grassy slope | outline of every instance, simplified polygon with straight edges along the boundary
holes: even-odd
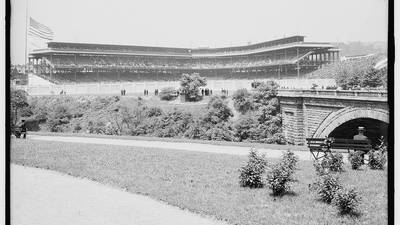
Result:
[[[236,156],[178,151],[174,150],[166,151],[160,150],[129,147],[69,143],[47,142],[12,139],[11,162],[17,164],[54,170],[80,177],[85,177],[103,183],[126,189],[131,192],[144,194],[169,203],[192,211],[226,220],[233,224],[387,224],[387,172],[364,169],[360,171],[351,171],[347,166],[347,172],[341,174],[341,179],[345,184],[357,186],[363,198],[361,208],[362,217],[358,218],[342,217],[338,216],[336,209],[316,200],[315,196],[309,192],[308,185],[315,177],[311,162],[300,162],[300,169],[295,175],[298,181],[293,185],[292,189],[295,194],[278,198],[271,197],[269,189],[251,189],[238,187],[238,168],[246,162],[247,158]]]

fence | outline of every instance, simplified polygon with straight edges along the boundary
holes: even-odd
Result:
[[[14,85],[15,88],[26,90],[31,95],[59,95],[62,91],[69,95],[119,95],[121,90],[126,90],[127,95],[142,93],[145,89],[149,91],[149,93],[153,93],[155,89],[161,90],[162,88],[169,87],[179,88],[179,81],[160,81],[156,82],[132,82],[110,83],[98,83],[58,85],[54,84],[46,85],[30,85],[26,86],[20,85]],[[332,79],[283,79],[279,80],[274,80],[282,87],[293,89],[309,89],[313,84],[317,84],[319,86],[335,86],[336,82]],[[216,91],[222,90],[223,89],[233,91],[242,88],[251,89],[251,84],[254,80],[242,80],[208,80],[206,88]],[[267,79],[256,79],[259,81],[267,81]]]

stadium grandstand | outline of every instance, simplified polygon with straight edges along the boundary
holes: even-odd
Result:
[[[29,63],[31,72],[55,84],[82,83],[109,82],[164,81],[178,81],[182,73],[198,73],[210,80],[243,79],[280,79],[301,78],[325,64],[339,60],[339,49],[330,43],[318,42],[304,42],[304,36],[294,36],[245,46],[217,48],[179,48],[98,44],[51,42],[47,42],[47,48],[33,50],[29,56]]]

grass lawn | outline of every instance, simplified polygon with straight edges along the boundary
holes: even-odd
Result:
[[[238,185],[239,168],[248,161],[246,157],[216,154],[189,152],[174,150],[162,150],[120,146],[113,146],[12,139],[11,146],[11,162],[16,164],[53,170],[69,174],[78,177],[83,177],[127,190],[134,193],[144,194],[182,208],[205,215],[210,215],[234,224],[286,224],[387,224],[387,170],[381,171],[374,171],[367,168],[353,172],[347,164],[346,171],[340,175],[342,182],[347,186],[352,185],[357,187],[362,197],[362,203],[360,207],[361,217],[339,216],[335,208],[317,200],[315,195],[308,190],[308,186],[316,177],[312,163],[308,161],[300,161],[298,170],[295,174],[296,181],[292,186],[293,194],[280,197],[272,197],[268,188],[256,189],[243,188]]]
[[[41,131],[37,132],[28,132],[28,135],[56,136],[75,137],[100,138],[131,140],[157,141],[170,142],[177,142],[192,143],[207,144],[218,145],[233,146],[252,147],[269,149],[280,150],[284,150],[309,151],[308,146],[290,145],[269,144],[263,143],[240,142],[226,141],[206,140],[183,138],[168,138],[148,136],[137,136],[115,135],[93,134],[84,133],[50,132],[44,132]]]

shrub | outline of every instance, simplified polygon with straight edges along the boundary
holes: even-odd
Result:
[[[312,184],[311,189],[316,191],[320,199],[325,202],[330,203],[334,199],[336,192],[342,188],[341,184],[339,182],[339,178],[329,173],[317,177],[317,181]]]
[[[329,154],[322,160],[321,165],[324,168],[328,168],[330,171],[335,172],[342,172],[344,171],[344,167],[343,156],[342,154],[337,152],[338,153]]]
[[[28,94],[26,91],[22,90],[15,89],[11,89],[10,96],[10,103],[11,115],[13,119],[11,122],[17,122],[18,116],[18,112],[25,108],[29,106],[27,98]]]
[[[281,133],[276,133],[271,137],[269,137],[265,139],[265,143],[272,144],[279,144],[283,145],[287,143],[285,138],[283,134]]]
[[[165,88],[161,89],[161,90],[159,94],[160,99],[163,100],[169,101],[175,99],[177,97],[176,90],[172,87],[169,87]]]
[[[294,171],[297,167],[297,162],[298,164],[299,157],[295,155],[293,151],[288,150],[283,154],[282,158],[282,162],[288,166],[289,168],[290,169]]]
[[[313,165],[315,169],[317,175],[320,176],[325,175],[329,173],[329,169],[327,168],[325,168],[323,167],[321,162],[317,160],[314,160],[314,161]]]
[[[212,97],[211,97],[207,105],[207,112],[204,118],[205,121],[209,123],[215,124],[228,121],[231,116],[232,118],[233,114],[226,101],[220,97],[218,96],[214,96]]]
[[[353,188],[349,189],[342,188],[337,191],[333,200],[333,204],[339,209],[340,214],[356,214],[357,208],[360,203],[361,199],[358,195],[357,191]]]
[[[262,175],[264,174],[266,166],[267,166],[267,161],[265,157],[265,155],[258,155],[257,151],[253,148],[250,149],[250,150],[248,163],[239,170],[240,172],[240,184],[242,187],[259,188],[264,186]]]
[[[272,191],[273,195],[281,195],[288,191],[290,188],[290,183],[293,179],[292,176],[293,172],[293,168],[292,170],[289,165],[282,161],[272,166],[272,169],[268,172],[266,181],[268,186]]]
[[[232,99],[234,103],[234,108],[239,112],[242,114],[244,114],[251,110],[252,110],[253,106],[251,95],[247,90],[247,89],[242,88],[244,89],[239,89],[233,93]]]
[[[348,156],[349,161],[353,170],[356,170],[364,164],[364,157],[363,155],[364,153],[360,151],[356,151],[354,152],[350,152],[350,154]]]
[[[187,125],[187,128],[184,134],[184,135],[186,138],[195,139],[200,139],[203,133],[201,127],[201,122],[199,120],[195,120],[191,122]]]
[[[90,121],[89,121],[87,126],[88,130],[89,133],[94,134],[105,134],[105,123],[101,121],[94,122]]]
[[[154,117],[161,116],[163,113],[162,109],[158,107],[151,107],[147,109],[146,109],[145,113],[146,117]]]
[[[372,169],[378,169],[383,170],[386,162],[386,156],[385,152],[384,152],[380,150],[372,150],[368,153],[369,159],[368,166]]]
[[[235,136],[239,139],[237,140],[241,141],[249,139],[253,139],[253,129],[257,124],[257,122],[252,115],[247,114],[240,117],[234,124]]]
[[[74,125],[74,129],[73,132],[76,133],[77,133],[82,130],[82,128],[80,124],[78,123]]]
[[[187,126],[193,119],[192,115],[189,113],[181,111],[175,110],[170,112],[169,112],[162,115],[155,125],[157,125],[154,129],[154,135],[160,137],[176,137],[183,136],[187,128]]]
[[[234,141],[235,139],[234,132],[228,123],[223,123],[221,122],[210,127],[204,131],[202,130],[201,138],[207,140],[226,141]]]

